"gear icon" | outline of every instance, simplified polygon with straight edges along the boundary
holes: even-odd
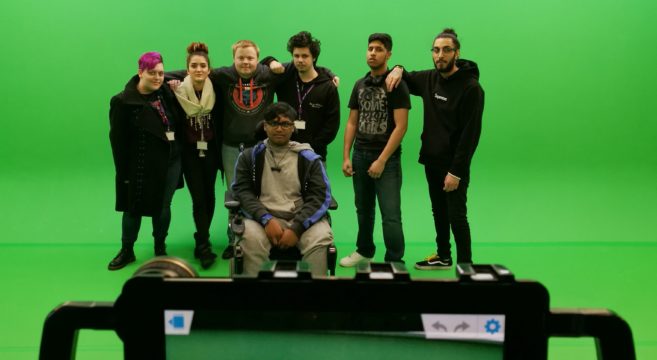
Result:
[[[485,330],[486,332],[491,334],[495,334],[499,332],[501,328],[500,322],[494,319],[491,319],[486,322],[485,326]]]

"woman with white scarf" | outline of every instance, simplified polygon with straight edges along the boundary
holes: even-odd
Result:
[[[215,107],[216,96],[211,81],[207,80],[211,69],[208,54],[208,48],[204,43],[194,42],[187,47],[187,75],[175,92],[178,101],[186,115],[184,127],[184,137],[182,153],[182,164],[184,177],[192,198],[193,208],[193,216],[196,228],[194,256],[200,260],[202,268],[207,269],[214,263],[217,256],[212,250],[209,240],[209,231],[215,207],[215,185],[217,173],[222,167],[220,142],[221,136],[217,133],[221,128],[220,124],[214,123],[220,120],[220,114]]]

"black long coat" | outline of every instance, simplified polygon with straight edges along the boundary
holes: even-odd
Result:
[[[176,142],[170,142],[166,136],[166,128],[159,114],[137,90],[139,76],[134,76],[127,84],[122,92],[112,97],[110,105],[110,139],[116,173],[115,183],[116,189],[116,210],[144,216],[152,216],[160,213],[162,209],[167,170],[174,154],[178,152],[181,132],[176,131]],[[173,94],[165,84],[156,93],[164,105],[169,119],[177,131],[182,122]],[[178,186],[182,188],[182,176]]]

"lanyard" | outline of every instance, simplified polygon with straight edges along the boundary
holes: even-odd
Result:
[[[311,85],[308,89],[308,90],[303,93],[303,95],[301,94],[301,90],[299,86],[299,82],[297,81],[296,83],[298,99],[299,104],[298,107],[298,115],[299,119],[302,119],[302,111],[303,113],[302,105],[304,100],[314,87],[315,84]]]
[[[253,82],[253,78],[251,78],[249,82],[249,95],[248,108],[251,109],[254,107],[253,94],[253,89],[254,85]],[[239,81],[240,101],[241,105],[247,106],[246,105],[243,100],[244,92],[244,87],[242,81],[240,77]]]

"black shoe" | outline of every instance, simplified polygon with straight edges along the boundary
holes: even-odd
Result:
[[[229,244],[225,249],[222,254],[222,259],[229,259],[233,258],[234,254],[234,246],[231,244]]]
[[[209,243],[196,248],[194,252],[195,258],[199,259],[201,263],[202,269],[207,269],[213,265],[218,255],[214,254]]]
[[[154,255],[157,256],[167,256],[166,247],[165,242],[166,238],[155,238],[154,241]]]
[[[116,257],[110,262],[108,266],[108,270],[118,270],[133,262],[135,262],[136,258],[133,249],[124,249],[122,248]]]
[[[434,270],[449,269],[452,265],[452,258],[440,258],[437,254],[432,254],[426,258],[422,261],[416,263],[414,268],[421,270]]]

